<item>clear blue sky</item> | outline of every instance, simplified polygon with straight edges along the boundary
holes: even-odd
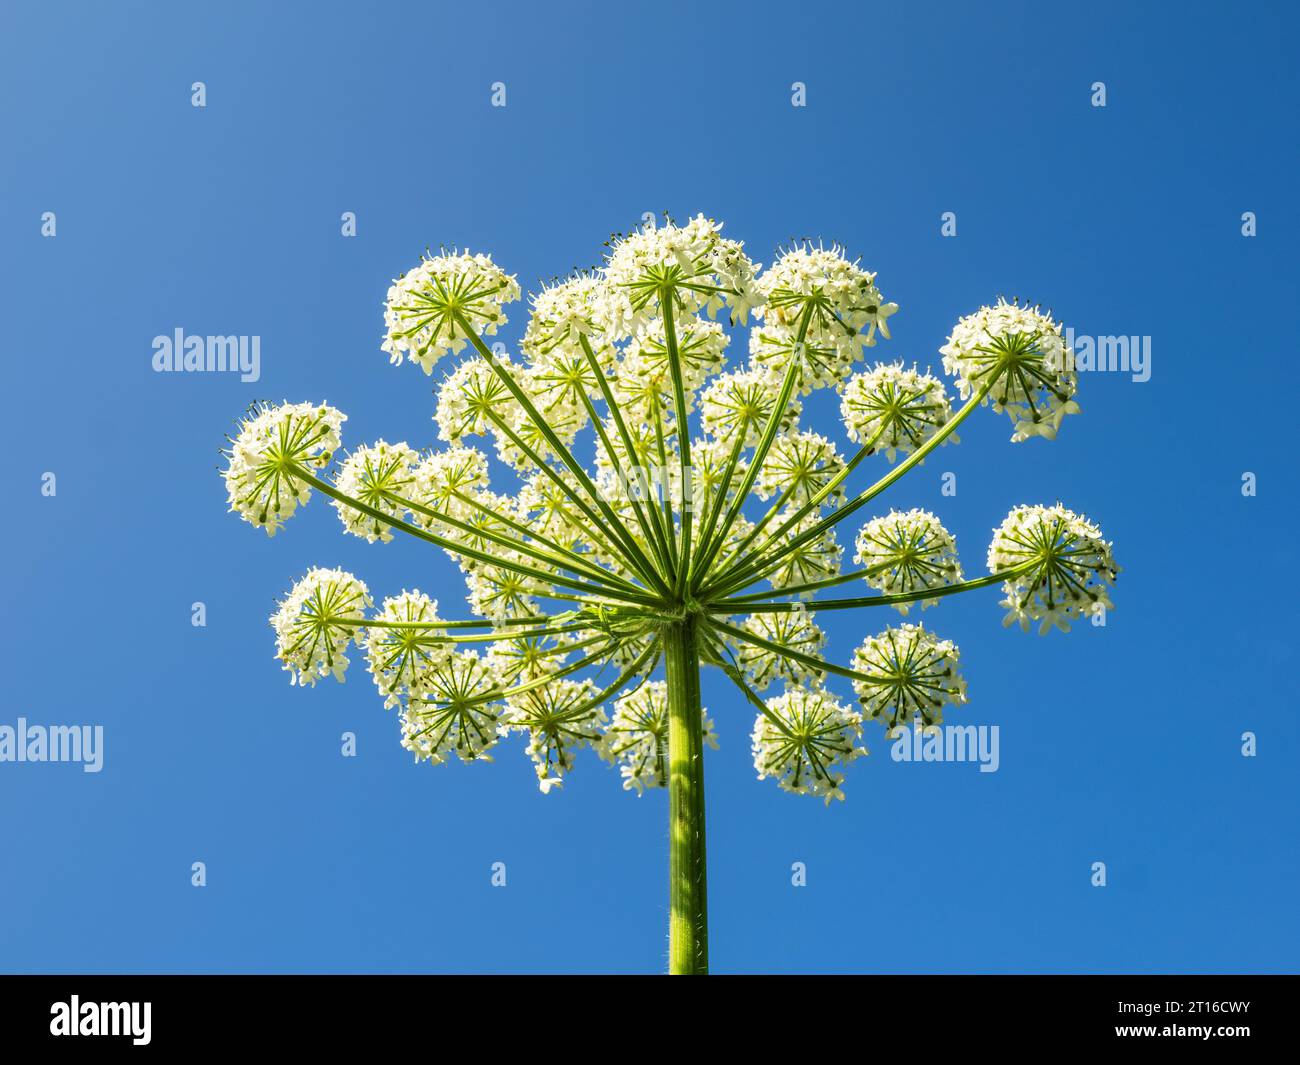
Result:
[[[1108,625],[1042,638],[1002,628],[996,593],[965,595],[926,612],[926,622],[961,645],[972,701],[949,720],[1000,726],[1001,767],[896,764],[877,729],[834,809],[756,781],[747,745],[752,715],[716,675],[704,687],[723,744],[707,765],[713,955],[715,971],[1268,971],[1297,969],[1297,688],[1291,581],[1296,542],[1294,431],[1296,17],[1273,5],[817,4],[74,4],[9,2],[0,13],[0,333],[5,361],[3,692],[0,723],[103,724],[105,769],[0,763],[0,969],[27,971],[657,971],[665,959],[666,815],[661,792],[638,800],[589,755],[560,794],[542,797],[516,740],[489,766],[415,767],[359,665],[349,684],[292,690],[274,660],[266,618],[276,596],[313,563],[354,569],[380,595],[416,585],[456,608],[464,586],[441,552],[344,538],[333,510],[317,499],[272,541],[226,513],[216,448],[252,399],[329,400],[348,412],[347,439],[434,443],[432,381],[379,353],[387,281],[440,242],[489,251],[525,284],[597,261],[601,241],[652,211],[713,214],[763,262],[788,238],[816,234],[847,243],[901,307],[882,355],[931,365],[955,318],[1004,292],[1044,300],[1080,333],[1150,336],[1152,378],[1082,374],[1080,405],[1056,442],[1009,443],[1010,422],[985,410],[884,502],[935,509],[955,533],[968,572],[981,573],[990,532],[1014,503],[1061,501],[1101,523],[1124,568]],[[151,372],[151,338],[176,330],[262,337],[262,380]],[[874,613],[827,620],[838,659],[890,619]],[[489,886],[492,862],[507,863],[508,887]],[[341,212],[356,212],[358,236],[340,237]],[[342,732],[357,733],[358,757],[340,757]],[[957,473],[958,496],[940,497],[941,473]],[[790,886],[792,862],[807,863],[808,887]],[[957,213],[957,237],[940,237],[942,212]],[[1108,887],[1090,886],[1092,862],[1106,862]],[[506,83],[508,107],[488,106],[495,81]],[[191,107],[192,82],[206,82],[207,108]],[[196,860],[207,862],[208,887],[189,885]],[[207,628],[190,625],[192,602],[207,604]],[[1258,215],[1258,237],[1240,235],[1244,211]],[[1242,472],[1257,474],[1258,496],[1242,497]],[[1258,734],[1258,757],[1240,754],[1246,730]],[[807,84],[807,107],[791,107],[793,82]],[[44,472],[57,473],[57,497],[40,495]],[[57,214],[57,237],[40,236],[45,211]],[[1106,108],[1090,106],[1095,81],[1106,83]]]

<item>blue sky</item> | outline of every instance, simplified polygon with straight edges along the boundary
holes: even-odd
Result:
[[[747,740],[753,717],[717,674],[704,682],[723,745],[707,764],[714,971],[1277,971],[1297,968],[1297,688],[1289,587],[1297,506],[1288,401],[1295,315],[1295,15],[1272,5],[1090,5],[563,4],[209,5],[13,3],[0,14],[0,260],[9,448],[3,465],[5,590],[1,723],[102,724],[105,768],[0,763],[0,969],[22,971],[658,971],[665,960],[666,812],[661,792],[639,800],[590,755],[561,792],[542,797],[516,740],[489,766],[415,767],[359,665],[350,684],[291,690],[273,658],[266,618],[276,596],[312,564],[352,568],[380,595],[416,585],[457,609],[464,586],[440,551],[344,538],[333,510],[317,499],[272,541],[226,513],[216,448],[252,399],[328,400],[347,411],[346,439],[434,443],[432,379],[379,353],[385,286],[430,244],[487,250],[526,285],[597,261],[603,239],[653,211],[712,214],[762,262],[791,237],[820,236],[847,244],[901,308],[878,355],[932,366],[954,320],[1004,292],[1044,301],[1080,334],[1150,336],[1152,376],[1081,374],[1080,405],[1055,442],[1009,443],[1010,422],[985,410],[881,502],[934,509],[955,534],[968,572],[980,573],[990,533],[1014,503],[1060,501],[1101,523],[1124,569],[1107,626],[1040,638],[1004,628],[993,591],[943,601],[925,621],[960,645],[972,701],[948,720],[1000,726],[1000,769],[895,763],[876,729],[834,809],[755,780]],[[261,336],[261,379],[153,373],[151,338],[174,331]],[[889,619],[873,611],[826,620],[838,660]],[[358,757],[340,757],[342,732],[356,732]],[[341,212],[356,212],[357,237],[340,236]],[[508,887],[489,886],[495,861],[507,863]],[[192,862],[206,862],[208,886],[191,887]],[[940,497],[942,473],[957,474],[957,496]],[[793,862],[807,863],[807,887],[791,887]],[[193,82],[206,83],[207,107],[190,106]],[[207,627],[191,626],[192,602],[206,603]],[[957,236],[940,236],[944,211],[956,212]],[[1241,756],[1244,731],[1257,734],[1258,756]],[[1090,885],[1095,861],[1107,863],[1107,887]],[[806,84],[807,107],[791,107],[792,83]],[[42,213],[56,213],[57,236],[41,236]]]

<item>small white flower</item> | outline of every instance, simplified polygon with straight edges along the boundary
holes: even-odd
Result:
[[[763,296],[755,281],[756,265],[745,255],[741,244],[720,237],[721,225],[700,215],[681,226],[671,224],[636,231],[613,243],[604,272],[609,283],[611,298],[603,325],[610,336],[630,336],[642,330],[650,319],[660,314],[659,293],[669,287],[679,310],[691,314],[703,311],[714,317],[719,309],[730,309],[732,322],[744,322],[748,311],[760,304]]]
[[[864,445],[874,440],[874,450],[883,450],[892,463],[897,454],[908,455],[928,441],[951,417],[951,405],[942,382],[931,375],[905,369],[899,363],[877,365],[850,378],[845,386],[841,401],[841,414],[848,436],[853,442]],[[942,443],[958,442],[957,434],[950,434]]]
[[[790,544],[810,532],[820,520],[814,511],[780,537],[776,550],[783,553],[779,564],[767,578],[775,588],[784,588],[819,582],[839,575],[843,549],[838,543],[834,527],[826,527],[791,549]]]
[[[952,642],[938,639],[921,625],[904,624],[868,638],[854,653],[853,669],[865,676],[853,679],[853,686],[867,718],[883,721],[890,733],[897,726],[918,719],[925,728],[941,724],[943,705],[959,705],[966,702],[966,683],[958,671],[960,653]]]
[[[783,380],[792,359],[799,360],[799,392],[843,382],[866,347],[874,345],[877,330],[888,339],[887,319],[898,309],[896,304],[885,302],[875,284],[875,275],[848,261],[839,247],[825,248],[804,243],[784,253],[758,280],[765,297],[762,327],[755,330],[750,343],[751,361],[775,381]],[[808,323],[800,339],[799,325],[806,318]]]
[[[602,275],[582,274],[562,282],[548,286],[531,298],[532,310],[521,347],[535,368],[541,368],[560,358],[579,357],[587,361],[581,340],[584,336],[601,365],[607,367],[615,352],[602,335],[601,323],[609,318],[610,287]]]
[[[553,409],[563,410],[565,421],[576,421],[579,428],[585,425],[588,417],[588,402],[599,399],[602,395],[598,374],[582,352],[577,353],[555,349],[548,355],[534,361],[528,369],[528,389],[533,406],[548,415]],[[602,368],[599,375],[608,377],[609,373]]]
[[[515,618],[535,616],[539,611],[535,596],[549,590],[550,586],[537,578],[510,566],[479,562],[463,565],[466,584],[469,591],[467,598],[471,611],[498,624]],[[518,567],[540,568],[543,564],[514,550],[493,544],[491,554]]]
[[[446,526],[446,535],[455,541],[455,546],[493,554],[499,559],[507,556],[500,544],[500,538],[513,539],[518,535],[507,519],[518,521],[520,517],[514,498],[485,490],[478,490],[467,494],[466,499],[473,502],[461,501],[459,507],[448,507],[446,512],[460,523],[453,527],[447,523],[430,522],[435,527],[441,524]],[[446,554],[467,573],[487,564],[453,548],[444,549]]]
[[[619,499],[636,498],[643,502],[651,498],[657,498],[657,481],[664,475],[664,471],[680,464],[671,440],[664,440],[666,462],[661,461],[658,448],[660,438],[654,427],[637,418],[631,421],[624,417],[624,426],[631,441],[630,451],[617,424],[611,418],[603,421],[604,437],[596,448],[597,481],[607,496]]]
[[[1014,509],[995,532],[988,554],[989,571],[996,573],[1028,564],[1028,571],[1003,583],[1006,627],[1017,621],[1026,632],[1031,621],[1040,621],[1040,634],[1053,626],[1068,632],[1071,620],[1091,616],[1096,609],[1114,609],[1107,590],[1116,581],[1120,568],[1115,562],[1110,543],[1104,540],[1098,526],[1058,504],[1051,506],[1021,506]]]
[[[752,736],[752,748],[759,779],[774,778],[781,789],[793,793],[823,796],[828,806],[832,799],[844,800],[841,769],[868,751],[854,742],[861,737],[861,715],[842,704],[824,689],[793,689],[765,701],[768,714],[757,714]]]
[[[605,732],[600,750],[601,755],[608,761],[619,764],[625,790],[636,790],[640,796],[646,788],[665,788],[668,783],[668,701],[667,684],[663,681],[648,681],[635,691],[625,693],[615,701],[613,718]],[[714,726],[706,711],[701,710],[701,723],[704,742],[714,749],[718,746]]]
[[[956,376],[956,385],[963,400],[992,381],[987,399],[992,401],[995,412],[1006,412],[1014,421],[1013,443],[1037,435],[1053,439],[1066,415],[1080,412],[1072,397],[1078,388],[1072,353],[1067,347],[1060,327],[1047,312],[1001,300],[993,307],[986,306],[959,321],[941,350],[945,371]]]
[[[607,718],[599,704],[594,702],[597,692],[591,680],[576,681],[557,679],[540,686],[508,696],[501,729],[508,732],[524,732],[528,738],[527,752],[534,762],[540,789],[545,793],[562,784],[562,778],[574,765],[576,749],[586,746],[597,746],[601,741],[601,729]]]
[[[228,465],[223,474],[231,510],[256,527],[264,528],[269,536],[273,536],[300,504],[308,502],[312,488],[294,472],[295,466],[310,470],[327,465],[340,445],[340,427],[346,416],[326,404],[284,404],[276,406],[255,405],[241,423],[227,455]]]
[[[454,756],[466,763],[477,760],[492,761],[488,752],[500,739],[503,704],[491,699],[500,689],[490,670],[475,651],[455,651],[427,669],[421,693],[407,700],[401,715],[401,745],[415,755],[416,761],[426,761],[433,765],[444,763]]]
[[[525,524],[539,536],[543,536],[567,548],[582,551],[588,534],[586,520],[568,493],[550,477],[538,471],[525,481],[511,510],[516,519]],[[614,493],[606,493],[607,499]]]
[[[446,661],[452,652],[452,645],[447,642],[445,631],[439,626],[421,627],[420,623],[439,622],[436,602],[417,590],[384,599],[377,621],[391,623],[383,626],[372,624],[366,629],[365,642],[369,669],[378,689],[385,698],[385,708],[397,706],[403,696],[418,698],[427,693],[431,670]]]
[[[799,343],[796,332],[782,324],[755,325],[751,331],[749,341],[750,366],[761,373],[773,392],[780,387],[792,361],[797,361],[794,395],[807,395],[815,389],[837,386],[851,371],[852,361],[848,354],[856,348],[852,343],[829,343],[807,338]]]
[[[715,436],[695,440],[691,446],[692,501],[697,511],[708,506],[722,489],[734,449],[734,441]],[[728,502],[733,498],[744,479],[749,464],[743,451],[737,454],[728,485]]]
[[[462,521],[472,519],[473,505],[468,501],[486,490],[489,484],[488,457],[475,448],[460,446],[431,452],[423,457],[414,471],[413,499],[424,509],[413,510],[409,520],[429,531],[445,536],[455,535],[450,525],[440,519],[437,515],[447,515]]]
[[[756,445],[776,406],[778,394],[761,371],[751,369],[722,374],[714,378],[703,393],[701,401],[701,421],[708,435],[734,440],[737,434],[743,434],[747,445]],[[778,425],[781,430],[789,429],[797,421],[800,405],[793,397],[780,417]]]
[[[887,594],[908,594],[961,582],[962,573],[954,539],[935,515],[919,508],[904,512],[892,511],[887,515],[870,520],[858,533],[854,562],[873,571],[864,577],[866,584]],[[897,609],[906,616],[910,603],[896,603]],[[922,608],[934,605],[937,599],[921,599]]]
[[[513,380],[526,395],[545,426],[545,431],[521,403],[515,402],[507,408],[506,425],[493,424],[493,433],[501,461],[526,474],[537,469],[537,461],[559,460],[560,452],[552,441],[553,436],[564,449],[571,449],[577,434],[586,425],[588,416],[577,392],[570,387],[544,388],[535,373],[527,369],[515,369],[511,374]]]
[[[564,664],[568,656],[566,649],[571,641],[544,635],[540,636],[523,636],[492,643],[486,655],[487,666],[503,687],[511,687],[553,674]]]
[[[543,459],[555,455],[554,446],[502,376],[508,377],[544,420],[547,427],[567,448],[586,421],[586,413],[574,391],[568,387],[541,388],[534,371],[514,363],[505,355],[495,358],[492,365],[477,355],[464,361],[447,377],[439,391],[435,417],[441,438],[453,444],[461,444],[466,436],[492,434],[501,461],[526,471],[535,467],[529,451]]]
[[[644,427],[649,431],[667,438],[676,435],[676,413],[675,390],[667,364],[660,360],[648,360],[636,352],[631,352],[618,363],[611,386],[624,422],[629,428]],[[694,408],[694,393],[685,389],[683,395],[688,415]]]
[[[731,339],[720,324],[689,315],[674,323],[684,388],[689,393],[697,389],[710,377],[719,372],[725,360],[725,350]],[[662,318],[655,318],[629,344],[620,371],[620,379],[634,370],[639,375],[656,381],[671,395],[673,385],[665,327]]]
[[[794,506],[799,506],[811,499],[843,472],[846,464],[829,438],[815,432],[791,430],[777,437],[764,460],[755,484],[759,498],[765,500],[775,496]],[[839,486],[822,501],[833,504],[844,495]]]
[[[746,618],[741,627],[750,634],[813,658],[820,658],[827,637],[813,621],[813,614],[801,607],[787,612],[765,612],[753,614]],[[821,686],[825,673],[805,663],[741,640],[729,641],[738,664],[756,690],[764,691],[774,679],[781,679],[788,687]]]
[[[335,477],[335,487],[344,494],[391,518],[402,520],[409,511],[409,503],[417,493],[416,467],[420,460],[418,454],[405,443],[389,444],[381,440],[373,445],[364,445],[353,450],[341,465]],[[336,499],[334,505],[345,530],[372,543],[378,540],[388,543],[393,538],[391,524]]]
[[[386,339],[381,346],[395,366],[408,357],[428,374],[443,354],[460,351],[469,337],[465,323],[476,333],[492,335],[507,321],[501,306],[520,297],[518,282],[494,264],[489,256],[455,252],[428,257],[392,283],[385,302]]]
[[[314,685],[318,678],[330,676],[342,682],[349,662],[345,653],[350,644],[359,640],[364,612],[372,603],[366,585],[350,573],[336,569],[312,568],[279,603],[270,621],[276,635],[276,654],[291,675],[291,683]]]
[[[449,443],[460,444],[467,435],[484,435],[496,429],[498,420],[510,423],[516,420],[518,401],[493,367],[480,357],[474,356],[461,362],[438,389],[438,401],[434,418],[439,428],[439,436]],[[511,362],[506,355],[497,360],[499,365],[515,379],[522,369]]]

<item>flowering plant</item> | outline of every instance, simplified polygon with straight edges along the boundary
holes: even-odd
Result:
[[[944,596],[1001,584],[1006,623],[1061,627],[1104,606],[1118,569],[1098,527],[1061,506],[1017,506],[993,535],[986,577],[965,579],[954,539],[934,514],[916,509],[873,516],[856,532],[854,567],[845,568],[837,529],[942,444],[982,404],[1011,416],[1015,441],[1054,436],[1075,405],[1076,382],[1059,325],[1042,309],[1001,301],[960,320],[940,353],[964,405],[955,411],[942,379],[896,362],[858,367],[896,311],[868,272],[837,248],[798,244],[763,271],[714,221],[699,217],[616,238],[602,268],[543,288],[534,297],[517,358],[488,346],[521,288],[486,255],[452,252],[426,257],[387,292],[383,348],[392,363],[414,362],[428,375],[444,357],[466,353],[438,388],[435,421],[444,446],[430,451],[381,440],[352,450],[326,475],[341,445],[342,412],[323,403],[255,407],[237,428],[224,474],[232,511],[273,536],[316,491],[331,499],[347,533],[385,543],[399,533],[444,549],[464,572],[472,618],[445,620],[429,595],[410,589],[374,605],[367,585],[347,571],[313,568],[292,587],[272,618],[278,657],[297,684],[346,675],[351,647],[360,651],[386,705],[400,712],[401,743],[419,762],[487,761],[504,737],[521,735],[543,793],[559,787],[585,747],[620,769],[625,789],[667,789],[670,824],[670,972],[708,971],[703,748],[717,743],[700,695],[700,669],[717,667],[755,712],[751,747],[758,776],[790,792],[842,800],[846,766],[861,756],[866,722],[932,727],[967,698],[956,646],[927,629],[919,616]],[[892,606],[905,616],[916,605],[915,619],[867,638],[844,667],[826,660],[819,611]],[[801,396],[835,388],[852,454],[800,424]],[[726,369],[730,336],[717,313],[735,327],[753,319],[744,365]],[[875,454],[891,465],[873,484],[850,491],[850,477]],[[514,478],[511,492],[493,490],[481,437]],[[594,437],[594,466],[578,462],[576,440],[589,427]],[[828,590],[858,581],[873,594],[835,598]],[[835,693],[831,678],[848,681],[856,700]]]

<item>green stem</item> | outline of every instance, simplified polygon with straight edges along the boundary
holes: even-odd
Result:
[[[670,892],[669,973],[675,975],[700,975],[708,973],[707,904],[702,710],[700,695],[700,669],[697,622],[693,615],[666,627],[664,633],[668,695],[668,712]]]
[[[565,560],[564,568],[600,582],[622,587],[628,591],[641,591],[636,585],[617,574],[600,566],[572,550],[502,513],[459,491],[454,493],[455,497],[486,516],[501,522],[508,527],[538,543],[558,557]],[[428,509],[408,501],[402,501],[409,507],[437,518],[445,517],[442,512]],[[612,554],[615,550],[603,539],[598,546],[605,546]]]
[[[611,599],[651,606],[658,606],[658,601],[648,596],[633,596],[616,588],[589,584],[567,578],[558,573],[550,573],[504,559],[426,531],[399,518],[387,514],[338,490],[335,486],[314,476],[301,466],[296,464],[291,467],[293,476],[304,481],[325,495],[396,530],[444,549],[542,582],[542,586],[528,589],[528,594],[586,603],[587,600],[553,592],[547,586],[554,584],[591,594],[603,599]]]
[[[768,589],[739,596],[730,597],[725,601],[730,604],[792,596],[820,590],[861,579],[866,579],[893,568],[897,564],[891,560],[869,567],[854,570],[813,582]]]
[[[625,548],[616,543],[616,531],[602,520],[583,499],[537,451],[530,446],[497,412],[488,410],[486,416],[496,429],[510,440],[528,459],[534,468],[552,480],[589,520],[595,526],[610,535],[603,540],[614,549],[633,570],[638,570],[637,564]],[[593,544],[602,543],[602,537],[586,524],[575,519],[575,522]]]
[[[778,567],[783,558],[798,547],[850,516],[892,485],[942,443],[984,400],[995,383],[995,379],[982,386],[938,432],[891,471],[853,499],[837,508],[810,528],[781,545],[775,554],[764,557],[761,552],[747,560],[743,560],[708,586],[700,595],[725,595],[743,588],[755,582]],[[777,540],[795,524],[788,518],[768,539],[768,544]]]
[[[546,440],[561,463],[567,467],[603,516],[612,539],[617,541],[628,564],[650,584],[660,585],[659,591],[667,592],[657,571],[621,520],[616,516],[583,469],[536,408],[527,394],[500,364],[497,358],[463,317],[458,316],[463,329],[469,334],[470,341],[491,369],[512,394],[532,423]],[[540,459],[525,449],[535,464],[542,464]],[[511,433],[511,439],[518,447],[521,442]],[[494,422],[501,424],[499,418],[493,417]]]
[[[680,597],[685,590],[689,567],[693,516],[691,455],[690,450],[690,434],[687,418],[684,383],[675,325],[674,306],[675,295],[670,286],[660,291],[660,301],[668,360],[674,392],[675,413],[677,424],[680,467],[681,551],[677,564],[676,589]]]
[[[554,616],[542,615],[503,619],[494,622],[488,619],[413,621],[399,622],[363,618],[355,619],[338,619],[332,622],[341,626],[402,628],[440,630],[478,628],[490,628],[500,625],[544,625],[578,616],[576,611]],[[511,638],[519,634],[509,634],[509,637],[502,635],[498,638]],[[584,624],[578,627],[591,627]],[[493,639],[498,637],[491,633]]]
[[[482,513],[547,547],[546,551],[539,550],[532,542],[502,535],[488,527],[475,526],[446,512],[431,508],[392,492],[386,492],[385,499],[415,513],[441,521],[458,531],[485,539],[496,545],[522,553],[537,561],[563,569],[574,574],[634,593],[640,594],[643,590],[620,576],[584,560],[575,553],[534,533],[525,526],[461,493],[455,494]]]
[[[869,675],[845,667],[841,667],[816,656],[804,653],[723,622],[715,618],[711,623],[714,629],[761,649],[799,663],[820,672],[828,672],[851,679],[872,681]]]
[[[839,487],[865,458],[872,454],[885,429],[884,422],[834,478],[813,495],[793,514],[788,516],[787,525],[797,524],[804,516],[814,510]],[[717,562],[715,568],[724,573],[734,559],[741,558],[744,552],[777,514],[792,489],[787,489],[743,541]],[[765,539],[754,551],[755,556],[762,554],[773,541],[774,534]]]
[[[750,460],[745,477],[728,510],[724,520],[714,534],[712,542],[701,549],[696,571],[701,577],[709,572],[712,563],[739,515],[776,436],[781,421],[789,404],[802,357],[801,346],[804,341],[813,310],[811,303],[802,313],[790,363],[763,434]],[[742,435],[747,435],[748,425],[736,427]],[[724,497],[730,486],[729,481],[720,487]]]
[[[840,599],[819,600],[815,598],[794,602],[757,602],[747,599],[724,599],[711,603],[708,608],[710,614],[729,616],[745,612],[776,613],[807,609],[813,611],[856,608],[909,603],[938,598],[986,587],[1021,576],[1041,564],[1037,560],[977,579],[913,592]],[[782,595],[783,591],[774,589],[771,594]]]
[[[632,489],[627,473],[591,399],[584,390],[579,389],[580,396],[601,445],[620,481],[626,487],[629,503],[641,529],[646,543],[652,550],[664,573],[668,572],[668,566],[638,496],[650,497],[644,470],[639,470],[639,492]]]
[[[636,448],[620,408],[614,396],[608,380],[584,334],[579,339],[589,364],[592,368],[609,412],[623,441],[628,462],[635,464],[633,469],[636,474],[646,504],[644,510],[647,517],[652,521],[658,544],[656,551],[666,575],[671,566],[666,538],[657,509],[650,502],[653,498],[645,471],[637,461]],[[613,462],[616,457],[612,449],[606,445]],[[600,421],[593,416],[593,420],[598,427]],[[633,500],[639,506],[641,501]]]

